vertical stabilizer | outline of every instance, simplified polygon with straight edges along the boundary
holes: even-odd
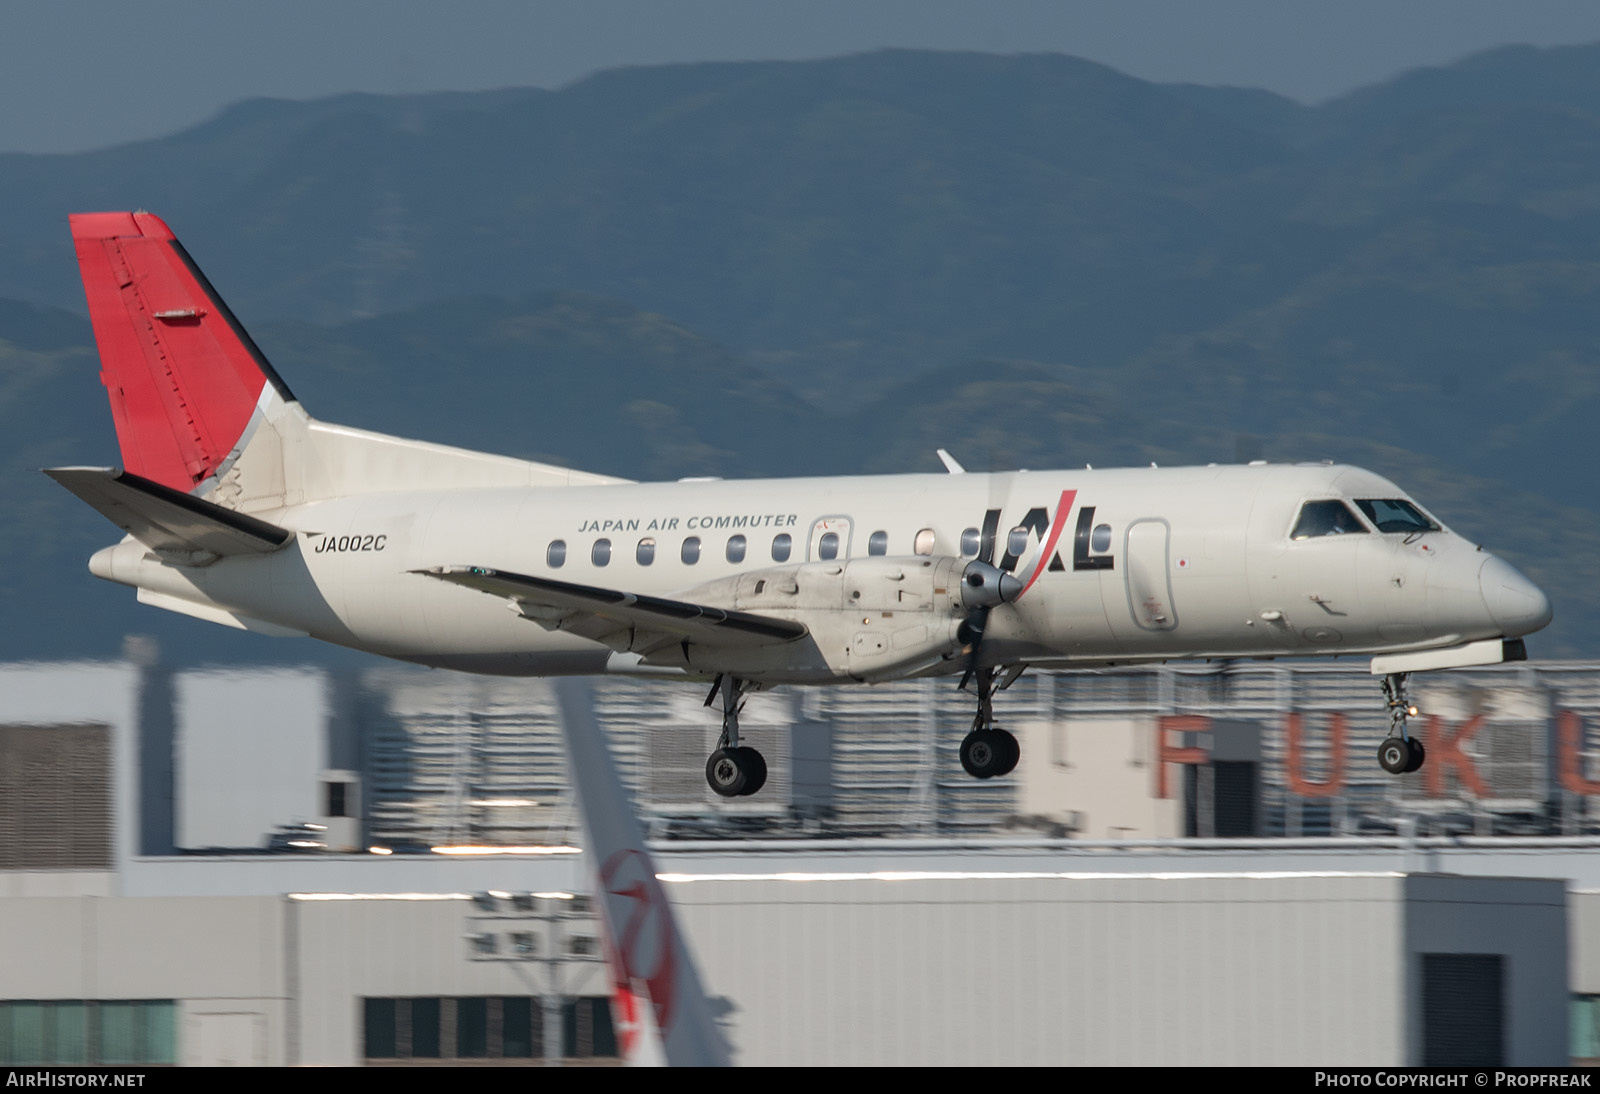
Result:
[[[71,214],[71,227],[125,470],[169,489],[201,495],[220,506],[246,512],[261,512],[325,499],[389,491],[493,487],[594,485],[621,480],[560,467],[409,440],[312,420],[161,218],[141,211]]]
[[[124,465],[127,471],[184,493],[218,475],[244,442],[256,412],[269,400],[292,404],[294,397],[166,225],[148,212],[72,214],[71,227]]]

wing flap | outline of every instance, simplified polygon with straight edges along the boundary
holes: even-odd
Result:
[[[412,572],[509,599],[523,615],[550,629],[559,629],[602,643],[615,650],[646,655],[668,645],[691,644],[746,648],[798,641],[809,633],[805,625],[785,619],[639,594],[635,594],[480,567],[450,566]]]
[[[146,546],[159,553],[218,557],[267,554],[280,549],[294,539],[291,531],[176,490],[127,471],[78,467],[46,469],[45,473]]]

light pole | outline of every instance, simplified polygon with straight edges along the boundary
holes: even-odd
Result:
[[[539,996],[542,1009],[542,1036],[546,1066],[560,1066],[563,1056],[563,1016],[565,1006],[578,1000],[604,962],[590,900],[587,896],[568,893],[515,893],[491,891],[473,895],[474,912],[466,922],[469,960],[511,962]],[[535,976],[532,967],[541,969],[543,974]]]

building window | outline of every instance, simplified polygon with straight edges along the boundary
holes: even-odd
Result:
[[[565,563],[567,545],[564,540],[555,540],[550,543],[547,549],[547,565],[553,569],[561,568]]]
[[[456,1058],[478,1058],[488,1056],[489,999],[483,997],[456,999]]]
[[[441,1000],[437,998],[415,998],[410,1000],[412,1056],[418,1058],[441,1058]]]
[[[681,552],[681,559],[684,564],[692,565],[698,562],[701,549],[701,541],[699,537],[688,537],[683,542]]]
[[[369,998],[363,1000],[363,1041],[365,1058],[376,1060],[433,1059],[468,1060],[530,1059],[544,1056],[544,1015],[542,1001],[536,997],[487,997],[433,998]],[[563,1006],[561,1055],[567,1058],[616,1058],[619,1052],[608,998],[586,997]]]
[[[656,540],[652,537],[646,537],[639,541],[636,550],[636,562],[642,566],[648,566],[652,564],[655,556],[656,546]]]
[[[176,1064],[176,1002],[169,1000],[47,1000],[0,1001],[0,1065],[99,1065]]]
[[[745,559],[747,541],[744,535],[735,535],[728,540],[726,551],[726,559],[732,563],[740,563]]]
[[[399,1056],[396,1037],[397,999],[364,999],[364,1057],[371,1059],[389,1059]]]
[[[870,556],[883,556],[887,554],[888,540],[888,535],[886,531],[876,531],[869,536],[868,550]]]
[[[503,1056],[507,1058],[533,1058],[536,1054],[536,1047],[533,1037],[535,1000],[531,998],[508,997],[502,1000],[502,1038]]]
[[[792,548],[792,537],[786,533],[780,533],[774,537],[771,553],[773,560],[777,562],[784,562],[789,559]]]

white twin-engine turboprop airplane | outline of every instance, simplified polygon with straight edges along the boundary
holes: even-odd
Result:
[[[765,760],[739,740],[738,713],[746,691],[781,684],[870,683],[947,673],[975,692],[976,718],[960,749],[965,770],[981,779],[1009,773],[1019,759],[1016,738],[994,725],[991,698],[1029,667],[1068,668],[1185,659],[1371,654],[1393,724],[1378,758],[1394,774],[1422,766],[1423,745],[1408,734],[1407,673],[1524,658],[1523,637],[1551,620],[1547,597],[1507,563],[1450,532],[1385,478],[1345,465],[1265,465],[969,474],[942,452],[949,474],[644,484],[330,425],[309,417],[161,219],[145,213],[75,214],[71,223],[125,469],[60,468],[46,472],[129,534],[90,559],[93,574],[137,588],[140,601],[236,628],[305,636],[426,665],[497,674],[655,673],[712,681],[709,706],[720,693],[724,735],[706,765],[709,785],[724,797],[755,793],[766,779]]]

